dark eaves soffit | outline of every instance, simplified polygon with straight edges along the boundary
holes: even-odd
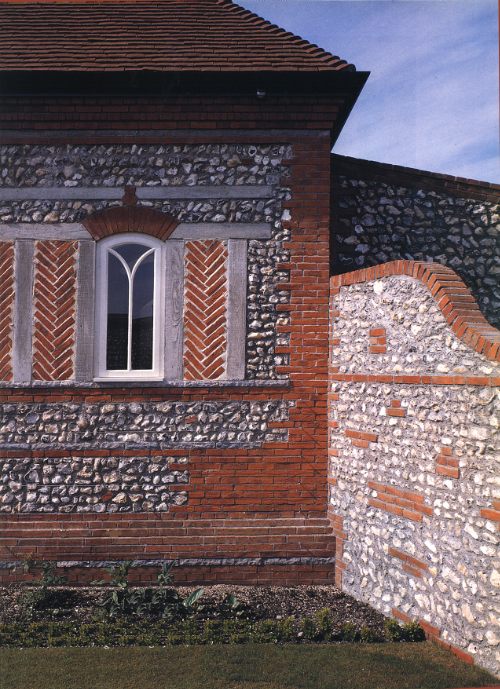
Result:
[[[357,72],[353,65],[256,15],[229,0],[58,0],[0,0],[0,88],[3,95],[65,94],[148,95],[152,94],[161,96],[217,94],[245,95],[263,91],[270,95],[302,95],[329,94],[344,97],[345,107],[350,110],[368,77],[368,72]]]

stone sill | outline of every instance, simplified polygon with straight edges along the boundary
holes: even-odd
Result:
[[[275,380],[259,380],[255,379],[245,380],[212,380],[196,381],[129,379],[120,380],[112,379],[102,379],[84,382],[66,381],[35,381],[24,383],[14,383],[6,381],[0,381],[0,389],[24,390],[49,388],[54,389],[65,389],[69,388],[90,389],[128,388],[132,389],[145,387],[150,388],[206,388],[249,387],[289,387],[291,381],[287,378]]]

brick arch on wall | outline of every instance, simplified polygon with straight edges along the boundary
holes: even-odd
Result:
[[[130,232],[135,232],[153,236],[163,241],[167,239],[179,224],[177,219],[167,214],[157,210],[140,206],[119,206],[95,212],[85,219],[82,223],[94,239],[98,240],[114,234]]]

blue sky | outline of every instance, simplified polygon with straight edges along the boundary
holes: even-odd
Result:
[[[496,0],[235,0],[238,4],[354,64],[359,71],[371,71],[370,76],[334,149],[336,153],[500,184],[499,151],[499,66],[498,5]]]

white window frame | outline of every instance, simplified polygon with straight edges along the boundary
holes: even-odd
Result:
[[[144,381],[163,380],[164,358],[165,270],[165,243],[153,236],[137,233],[124,233],[104,238],[98,242],[96,256],[96,289],[95,330],[96,334],[94,354],[95,381],[124,381],[137,380]],[[108,277],[107,270],[108,266],[107,259],[109,249],[124,244],[141,244],[155,250],[154,259],[155,282],[154,287],[153,328],[153,368],[146,370],[106,370],[107,317]]]

